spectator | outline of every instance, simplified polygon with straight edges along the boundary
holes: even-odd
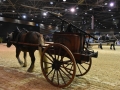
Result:
[[[98,40],[100,44],[99,43],[98,48],[103,49],[102,46],[103,38],[101,37],[104,37],[100,35],[100,38],[99,36]]]
[[[110,49],[114,48],[113,49],[115,50],[115,43],[117,40],[117,38],[113,35],[110,40],[111,42]]]
[[[107,43],[108,40],[109,42],[109,35],[107,34],[105,38]]]

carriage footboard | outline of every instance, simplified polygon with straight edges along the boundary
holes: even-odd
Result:
[[[98,56],[98,52],[94,52],[90,51],[90,52],[86,54],[82,53],[84,54],[77,53],[73,53],[73,54],[77,63],[78,61],[80,63],[82,61],[87,61],[88,62],[89,61],[91,57],[97,58]]]

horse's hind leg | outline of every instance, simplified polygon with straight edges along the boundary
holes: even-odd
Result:
[[[27,52],[24,52],[24,63],[23,67],[26,67],[27,66],[26,55],[27,57]]]
[[[23,66],[23,62],[21,61],[19,57],[21,50],[20,51],[17,47],[16,49],[16,57],[20,65]]]
[[[30,51],[29,54],[31,58],[31,64],[28,70],[26,71],[31,72],[32,72],[34,68],[34,64],[35,60],[34,51]]]

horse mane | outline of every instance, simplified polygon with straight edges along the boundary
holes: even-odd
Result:
[[[30,32],[26,29],[24,28],[20,30],[17,26],[17,29],[15,30],[13,30],[13,34],[14,32],[13,37],[13,41],[14,41],[18,42],[19,38],[20,37],[22,33],[26,33]]]

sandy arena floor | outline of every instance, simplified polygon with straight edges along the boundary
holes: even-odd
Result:
[[[42,74],[40,64],[40,59],[38,51],[35,52],[36,61],[35,64],[35,68],[33,73],[30,73],[26,72],[30,64],[30,58],[29,56],[27,57],[28,65],[26,68],[21,67],[15,57],[15,49],[13,45],[11,48],[7,48],[6,45],[7,44],[0,44],[0,90],[120,90],[120,46],[116,46],[116,50],[111,50],[110,51],[109,46],[103,46],[103,50],[99,49],[98,48],[97,46],[93,46],[93,48],[94,50],[99,52],[99,57],[97,58],[93,58],[92,61],[92,66],[89,72],[85,75],[81,77],[75,77],[74,81],[67,87],[62,89],[55,87],[48,83]],[[21,52],[21,59],[23,59],[23,56]]]

